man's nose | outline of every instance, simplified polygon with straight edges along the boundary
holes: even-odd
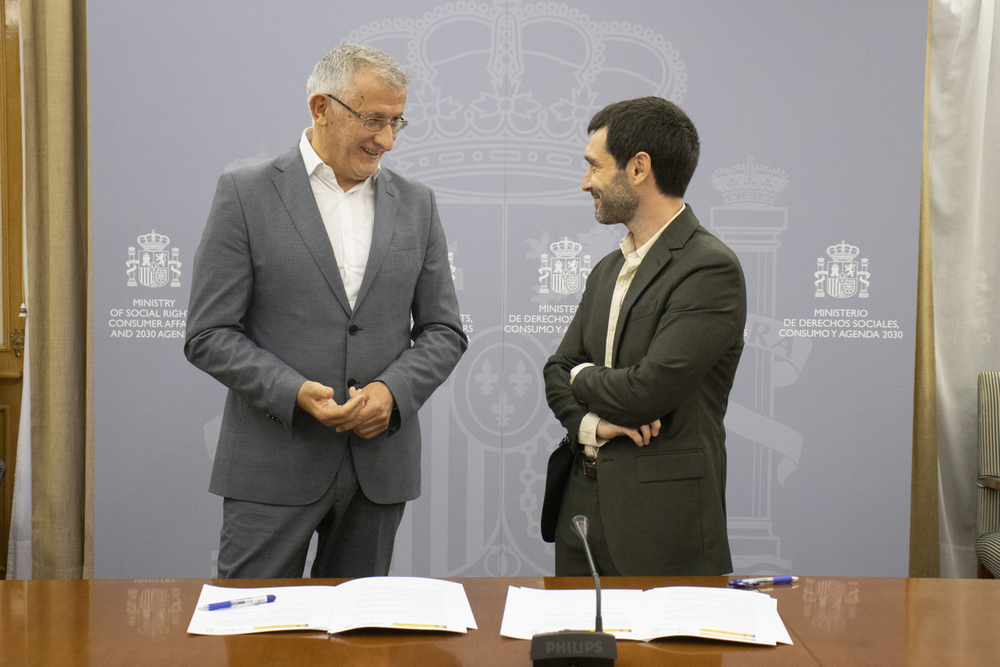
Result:
[[[392,149],[395,137],[389,124],[387,124],[375,134],[375,141],[378,146],[387,152]]]

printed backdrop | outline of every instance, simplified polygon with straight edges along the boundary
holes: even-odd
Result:
[[[276,156],[294,146],[309,121],[304,82],[322,53],[344,40],[373,44],[393,55],[412,76],[405,114],[410,123],[383,164],[436,188],[470,348],[454,373],[422,409],[424,492],[408,509],[398,536],[393,573],[433,576],[530,575],[553,572],[553,549],[538,536],[546,458],[563,433],[545,405],[541,369],[574,314],[592,265],[613,249],[625,230],[597,225],[590,196],[580,191],[587,121],[600,107],[621,99],[656,94],[682,105],[702,137],[701,163],[685,198],[704,225],[737,251],[747,275],[749,312],[744,353],[727,414],[729,532],[737,573],[907,576],[917,234],[927,8],[918,4],[628,0],[613,7],[605,2],[530,3],[513,0],[337,3],[90,0],[88,7],[91,105],[96,425],[96,575],[117,578],[207,577],[215,574],[222,501],[206,492],[226,390],[182,357],[191,265],[220,172]]]

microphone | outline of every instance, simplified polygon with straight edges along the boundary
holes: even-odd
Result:
[[[617,657],[617,644],[614,635],[603,632],[601,608],[600,579],[587,540],[589,522],[586,516],[578,515],[571,520],[572,530],[581,538],[595,584],[596,596],[595,632],[586,631],[566,630],[556,632],[535,634],[532,638],[530,656],[535,667],[569,667],[575,665],[597,667],[612,667]]]
[[[586,516],[580,515],[576,515],[572,520],[571,525],[572,529],[581,539],[595,584],[596,596],[596,609],[595,632],[603,632],[603,627],[601,609],[601,593],[599,576],[587,541],[587,537],[589,526],[589,522]]]

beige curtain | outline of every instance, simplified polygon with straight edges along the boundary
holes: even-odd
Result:
[[[909,571],[910,577],[937,577],[939,573],[937,433],[937,416],[931,249],[929,210],[930,206],[930,186],[927,137],[929,113],[931,13],[933,6],[932,2],[929,11],[924,117],[923,162],[919,230],[917,324],[914,403],[911,494],[911,517]]]
[[[929,208],[934,268],[934,310],[940,536],[939,545],[941,577],[975,577],[976,573],[977,386],[979,372],[1000,368],[1000,262],[1000,147],[1000,22],[1000,0],[934,0],[930,57],[930,101],[927,137],[929,174]]]
[[[92,344],[90,329],[90,242],[86,3],[75,0],[21,0],[24,130],[25,226],[26,232],[31,389],[32,497],[32,578],[37,579],[69,579],[93,576],[93,423]]]

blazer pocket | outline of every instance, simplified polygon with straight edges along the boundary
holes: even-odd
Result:
[[[421,240],[418,236],[411,234],[407,234],[395,233],[389,247],[389,252],[396,252],[416,249],[420,249],[421,245]]]
[[[705,464],[704,453],[700,450],[682,451],[640,455],[636,456],[637,480],[641,482],[673,481],[689,479],[699,479],[705,477]]]
[[[633,307],[628,314],[628,322],[634,322],[646,318],[659,312],[659,304],[655,302]]]

